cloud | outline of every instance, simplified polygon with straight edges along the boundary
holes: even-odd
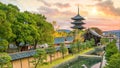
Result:
[[[55,3],[54,5],[60,8],[67,8],[71,7],[69,3],[61,4],[63,3]]]
[[[38,11],[46,16],[47,16],[47,18],[55,19],[58,20],[58,19],[63,20],[68,20],[69,17],[70,19],[70,17],[75,15],[75,13],[67,10],[65,11],[61,11],[56,8],[53,8],[42,6],[39,8],[38,7]]]
[[[40,6],[42,7],[38,8],[38,10],[40,13],[47,14],[57,14],[59,12],[58,9],[45,7],[46,6]]]
[[[120,8],[116,8],[114,5],[114,3],[110,0],[105,0],[107,1],[103,1],[96,4],[95,6],[97,6],[97,9],[105,14],[105,15],[110,16],[120,16]]]
[[[52,5],[44,0],[37,0],[43,3],[45,5],[50,7]]]
[[[44,0],[36,0],[42,2],[45,6],[49,7],[53,6],[57,6],[59,8],[67,8],[71,7],[69,3],[61,4],[63,3],[50,3]]]
[[[71,20],[71,17],[77,14],[68,10],[64,11],[60,11],[60,10],[56,8],[54,8],[50,7],[52,8],[48,7],[42,6],[38,9],[39,13],[44,14],[47,18],[47,19],[49,22],[56,21],[58,26],[59,24],[60,26],[60,28],[66,28],[70,29],[71,23],[70,24]]]
[[[85,27],[91,28],[89,27],[97,27],[103,30],[104,31],[109,30],[113,30],[120,29],[120,25],[119,20],[120,22],[119,18],[118,20],[110,19],[105,18],[107,19],[103,18],[90,18],[84,21],[86,24],[85,23]],[[114,23],[113,24],[113,22],[114,22]],[[113,28],[113,26],[114,26],[114,27]]]
[[[91,0],[94,1],[98,1],[99,2],[103,0]]]

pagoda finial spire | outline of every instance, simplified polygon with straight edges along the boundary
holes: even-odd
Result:
[[[79,3],[78,5],[78,16],[79,14]]]

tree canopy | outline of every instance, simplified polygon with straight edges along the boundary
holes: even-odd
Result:
[[[36,13],[28,12],[29,11],[20,12],[19,8],[18,7],[11,4],[8,4],[8,5],[0,3],[0,38],[3,39],[7,40],[10,43],[8,44],[12,43],[16,43],[14,44],[19,47],[20,43],[23,43],[23,46],[27,45],[25,44],[34,45],[34,48],[36,48],[37,44],[52,43],[53,43],[53,39],[54,41],[52,33],[54,32],[54,28],[53,28],[52,24],[46,21],[46,17],[44,15]]]

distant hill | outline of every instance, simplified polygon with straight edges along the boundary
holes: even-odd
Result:
[[[72,31],[70,30],[64,29],[60,29],[56,31],[59,32],[63,32],[70,33]]]
[[[120,30],[112,30],[108,31],[104,31],[103,33],[108,34],[106,33],[111,33],[116,35],[116,36],[120,38]]]

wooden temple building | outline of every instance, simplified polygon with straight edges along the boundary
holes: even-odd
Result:
[[[85,35],[84,33],[84,37],[85,41],[88,40],[94,39],[95,41],[95,45],[96,45],[101,42],[100,41],[100,40],[102,36],[95,31],[96,30],[91,29],[87,29]]]

